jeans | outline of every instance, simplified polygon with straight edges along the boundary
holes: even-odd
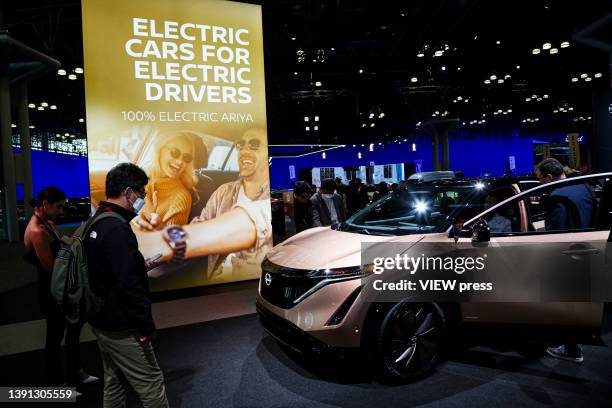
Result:
[[[113,332],[103,331],[92,327],[93,332],[97,339],[104,367],[104,391],[103,404],[104,408],[126,407],[126,391],[121,382],[122,377],[126,379],[138,395],[144,408],[165,408],[169,406],[166,395],[163,374],[157,363],[156,358],[151,342],[141,343],[137,340],[139,333],[135,330]]]

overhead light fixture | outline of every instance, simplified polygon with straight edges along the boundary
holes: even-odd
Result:
[[[310,118],[307,116],[305,116],[304,119],[305,122],[309,122]]]
[[[11,128],[16,128],[17,126],[15,124],[11,124]]]
[[[382,112],[379,114],[379,118],[384,118],[385,115],[384,112]]]
[[[551,48],[552,44],[551,46],[551,43],[544,43],[542,47],[543,50],[547,50]]]
[[[41,111],[45,110],[44,109],[44,107],[43,106],[39,106],[37,109]]]
[[[422,52],[419,52],[417,55],[418,58],[421,58],[425,56],[426,55]]]
[[[69,76],[68,74],[68,79],[71,80],[76,80],[77,78],[75,74],[70,74]]]
[[[599,78],[602,77],[602,73],[598,72],[599,73],[595,73],[594,76],[595,78]]]
[[[34,125],[30,125],[29,127],[30,129],[34,129],[36,127]]]
[[[306,126],[305,129],[306,131],[310,131],[310,127],[308,126]]]
[[[580,75],[581,76],[579,77],[583,79],[588,77],[588,74],[584,73],[583,73]]]
[[[319,116],[318,115],[314,117],[314,121],[317,121],[318,122],[319,120]]]
[[[463,99],[462,96],[458,96],[457,99],[459,101],[461,101]]]
[[[48,103],[46,102],[42,102],[41,105],[43,107],[48,107]]]
[[[586,80],[584,81],[588,82],[592,81],[592,78],[588,77],[584,79]]]
[[[85,119],[84,121],[84,118],[79,118],[79,120],[78,120],[80,123],[84,123]]]
[[[484,79],[484,84],[489,84],[492,82],[488,79],[486,79],[485,81]]]
[[[530,97],[526,97],[525,100],[526,102],[530,102],[531,100],[531,98]]]
[[[374,114],[372,113],[371,114],[370,112],[369,117],[371,120],[374,116]]]
[[[291,40],[294,41],[296,40],[296,37],[291,37]]]
[[[374,127],[375,125],[375,123],[371,123],[370,126],[370,127]]]
[[[296,72],[295,70],[294,75],[297,76],[298,74],[297,70]]]
[[[361,152],[358,152],[358,159],[362,159],[362,155]]]
[[[532,50],[532,54],[535,55],[540,54],[540,49],[538,48],[536,48]]]
[[[578,82],[578,78],[577,77],[573,77],[571,80],[571,82]]]
[[[315,86],[319,87],[323,85],[322,84],[320,81],[316,81],[315,84]]]
[[[412,143],[412,150],[413,152],[417,150],[417,148],[416,143]]]
[[[330,49],[331,51],[335,51],[335,47],[331,47]]]
[[[318,131],[319,127],[318,129],[318,125],[316,125],[312,128],[316,131]]]
[[[435,51],[434,55],[435,57],[439,57],[443,55],[443,51],[442,51],[438,50],[440,51]]]
[[[565,41],[560,44],[560,48],[568,48],[570,45],[570,43],[566,41]]]
[[[83,68],[80,67],[76,67],[74,70],[74,72],[78,74],[82,74],[84,71],[83,72]]]
[[[517,70],[521,68],[520,65],[516,65],[516,67],[515,67]]]
[[[361,74],[363,73],[363,69],[359,69],[358,73],[359,71],[359,74]]]
[[[326,152],[322,152],[322,159],[326,159]]]
[[[497,78],[497,76],[495,75],[491,75],[489,79],[492,81],[496,80]]]
[[[441,69],[442,71],[446,71],[446,66],[444,65],[440,67],[442,68]]]
[[[412,77],[410,81],[413,83],[416,83],[418,80],[418,78],[416,77]]]
[[[500,84],[504,83],[504,79],[498,79],[497,83],[498,82]]]
[[[65,133],[64,136],[67,136],[65,137],[69,136],[69,133]]]
[[[543,97],[545,99],[546,99],[550,96],[548,94],[544,94]]]
[[[28,106],[28,108],[34,108],[37,106],[33,103],[29,103]]]
[[[556,48],[551,48],[550,50],[550,54],[556,54],[560,51]]]
[[[369,145],[369,151],[372,152],[374,151],[374,145],[375,144],[371,143]]]
[[[497,45],[500,45],[501,43],[498,39],[496,42]]]
[[[511,78],[511,75],[508,74],[504,76],[504,80],[505,78],[506,80]]]
[[[55,105],[51,105],[50,108],[52,110],[56,110],[57,108],[57,106]]]
[[[60,76],[65,76],[66,74],[66,70],[62,69],[58,69],[57,74]]]

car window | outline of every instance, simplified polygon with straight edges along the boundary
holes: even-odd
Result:
[[[525,232],[538,233],[599,230],[608,230],[612,221],[612,193],[610,177],[587,177],[574,180],[568,179],[564,182],[541,186],[533,192],[529,191],[517,198],[499,206],[484,214],[482,218],[488,221],[494,217],[499,216],[509,218],[512,224],[512,232]],[[502,233],[506,231],[496,231],[491,227],[491,233]],[[522,213],[526,219],[521,221]]]
[[[227,161],[225,167],[225,171],[239,171],[238,161],[237,156],[237,149],[233,148]]]

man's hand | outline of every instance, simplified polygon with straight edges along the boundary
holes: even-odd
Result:
[[[150,213],[146,211],[141,211],[138,216],[134,218],[132,222],[139,230],[144,231],[150,231],[161,230],[166,226],[164,221],[160,218],[157,212],[158,201],[157,200],[157,191],[152,192],[152,207]]]

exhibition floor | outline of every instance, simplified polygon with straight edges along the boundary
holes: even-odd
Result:
[[[164,371],[170,403],[173,407],[345,407],[400,406],[472,407],[535,406],[609,407],[612,399],[612,349],[601,347],[585,347],[585,361],[582,365],[554,360],[548,357],[528,358],[516,352],[502,353],[483,348],[474,348],[461,353],[439,367],[438,371],[428,378],[413,384],[391,387],[378,384],[369,377],[367,367],[351,366],[336,370],[325,369],[319,366],[307,367],[289,356],[263,331],[255,314],[240,316],[159,330],[155,346],[160,364]],[[34,351],[0,358],[0,367],[13,367],[12,371],[1,370],[0,381],[3,385],[41,383],[42,351]],[[95,342],[82,343],[84,365],[97,375],[102,372]],[[101,406],[101,386],[84,387],[84,397],[80,405],[90,407]],[[131,394],[129,406],[141,406]],[[607,343],[612,345],[612,332],[604,336]]]

